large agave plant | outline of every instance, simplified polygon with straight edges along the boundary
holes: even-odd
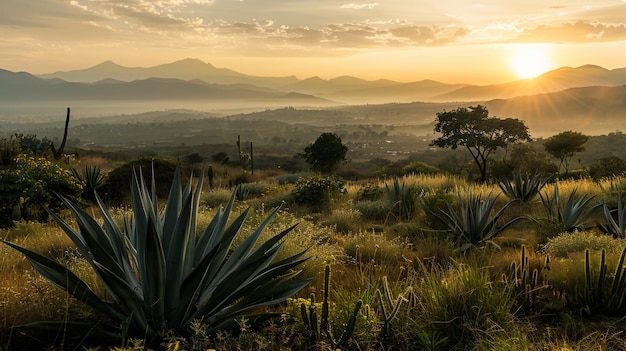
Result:
[[[73,296],[106,315],[119,326],[125,326],[131,334],[140,337],[158,338],[168,331],[186,334],[194,321],[201,321],[213,331],[232,325],[234,319],[251,312],[283,301],[307,285],[310,281],[294,279],[299,272],[294,270],[302,261],[303,252],[281,260],[276,259],[282,244],[281,239],[294,228],[288,228],[260,244],[255,244],[262,231],[276,213],[277,209],[238,246],[232,247],[233,240],[244,223],[248,210],[239,215],[231,224],[227,224],[234,200],[234,194],[225,208],[220,208],[204,231],[196,230],[196,220],[202,177],[193,189],[191,181],[183,190],[180,169],[177,169],[165,209],[161,212],[155,193],[154,175],[152,180],[150,193],[142,175],[133,175],[132,189],[133,219],[125,218],[123,227],[118,226],[100,198],[96,196],[103,218],[102,225],[69,199],[61,198],[76,218],[78,231],[53,213],[48,212],[72,240],[109,293],[107,298],[97,295],[90,287],[67,268],[55,261],[10,242],[5,243],[23,253],[40,274]],[[270,314],[257,314],[247,318],[248,325],[266,318]]]
[[[518,221],[527,217],[517,217],[510,220],[501,226],[497,223],[507,207],[515,201],[510,201],[491,216],[498,196],[488,196],[484,198],[479,194],[472,194],[470,193],[465,201],[460,195],[458,197],[459,209],[458,213],[449,202],[447,210],[440,209],[439,219],[444,223],[456,238],[459,251],[464,252],[474,246],[489,244],[497,246],[492,240],[509,226]]]

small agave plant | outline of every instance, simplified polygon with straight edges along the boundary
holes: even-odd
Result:
[[[302,252],[281,260],[276,259],[282,244],[282,240],[294,227],[288,228],[260,244],[255,244],[263,229],[277,212],[278,207],[239,246],[233,247],[233,240],[244,223],[249,208],[227,225],[234,201],[234,194],[225,208],[221,206],[205,230],[197,231],[196,219],[202,182],[201,177],[193,189],[191,182],[183,189],[180,169],[177,168],[165,208],[162,212],[157,201],[153,174],[150,192],[142,174],[134,175],[131,188],[133,219],[125,217],[122,227],[118,226],[100,198],[95,194],[103,219],[102,225],[73,202],[61,197],[74,216],[78,230],[50,211],[51,216],[72,240],[106,289],[108,297],[98,296],[86,283],[60,263],[10,242],[3,242],[23,253],[41,275],[74,297],[108,316],[119,327],[124,327],[132,337],[158,339],[170,332],[188,335],[193,323],[201,322],[213,332],[236,325],[236,319],[270,305],[280,303],[306,286],[311,281],[294,278],[300,273],[295,268],[304,261]],[[276,315],[271,313],[258,313],[246,317],[248,325],[253,325]]]
[[[480,194],[472,194],[470,193],[465,201],[459,194],[458,197],[459,209],[458,213],[449,202],[447,210],[440,209],[440,213],[436,214],[456,239],[458,247],[457,251],[464,252],[475,246],[480,246],[488,244],[498,247],[499,246],[492,240],[511,225],[520,220],[528,218],[522,216],[514,218],[501,225],[498,222],[504,212],[516,200],[510,201],[492,215],[497,198],[497,196],[487,196],[483,198]]]

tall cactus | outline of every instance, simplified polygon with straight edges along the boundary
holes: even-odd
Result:
[[[354,309],[351,314],[346,326],[338,339],[335,338],[330,327],[329,316],[329,295],[330,273],[330,265],[325,266],[324,285],[324,295],[322,303],[322,310],[321,319],[318,328],[317,321],[317,316],[315,300],[315,293],[311,294],[309,307],[307,312],[306,304],[301,304],[300,309],[302,319],[305,326],[309,331],[311,339],[315,341],[321,340],[325,336],[328,342],[336,349],[347,342],[354,332],[356,324],[357,317],[362,305],[361,299],[356,304]]]
[[[55,148],[53,143],[51,143],[51,147],[53,155],[56,160],[60,159],[62,157],[67,138],[70,118],[70,109],[68,106],[67,111],[66,119],[63,138],[58,150]]]

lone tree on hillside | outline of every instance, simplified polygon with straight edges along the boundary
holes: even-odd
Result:
[[[343,144],[341,139],[336,133],[324,133],[319,136],[315,142],[304,148],[304,153],[298,155],[303,158],[310,165],[312,170],[324,174],[331,174],[343,163],[348,162],[345,158],[348,150],[347,146]]]
[[[531,138],[527,127],[522,120],[510,118],[502,119],[495,117],[490,117],[486,107],[478,105],[470,108],[461,107],[451,111],[445,111],[437,113],[436,124],[434,130],[443,134],[438,138],[432,141],[431,145],[444,148],[448,147],[455,149],[460,146],[467,148],[479,169],[481,182],[487,180],[487,162],[492,152],[501,147],[506,148],[508,144],[520,141],[530,141]]]
[[[579,132],[565,131],[551,137],[546,140],[543,144],[546,151],[553,156],[560,160],[559,168],[559,172],[563,164],[565,167],[565,175],[567,176],[569,168],[569,163],[574,154],[585,150],[584,144],[586,143],[589,137]]]

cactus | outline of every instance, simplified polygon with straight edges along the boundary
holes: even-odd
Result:
[[[254,170],[253,149],[253,145],[251,141],[250,144],[250,154],[247,154],[242,151],[241,146],[241,139],[240,135],[238,135],[237,144],[239,157],[241,164],[243,172],[247,171],[249,165],[252,172],[250,173],[254,174]]]
[[[539,270],[535,269],[531,272],[528,256],[526,254],[526,250],[525,246],[522,246],[521,251],[521,259],[519,263],[513,262],[511,265],[511,273],[514,290],[518,293],[518,297],[522,297],[522,302],[527,305],[533,306],[537,298],[538,292],[540,290],[548,287],[546,274],[544,272],[541,276],[541,281],[539,280],[540,276]],[[542,271],[546,271],[550,269],[550,261],[549,256],[546,256],[546,260]]]
[[[63,154],[64,148],[66,143],[70,118],[70,109],[68,106],[67,111],[66,119],[63,138],[58,150],[56,149],[55,148],[53,143],[50,144],[52,151],[53,155],[56,160],[59,160]]]
[[[330,265],[325,266],[324,287],[324,295],[322,303],[322,310],[320,322],[318,328],[317,321],[317,308],[315,302],[315,293],[311,294],[309,307],[307,312],[306,304],[301,304],[300,309],[302,319],[306,329],[309,331],[311,340],[318,341],[325,337],[335,350],[347,342],[354,332],[356,324],[356,319],[361,308],[362,304],[361,299],[357,302],[345,328],[337,340],[333,335],[329,321],[329,294],[330,272]]]
[[[380,304],[380,308],[382,319],[382,329],[381,333],[384,338],[388,332],[390,325],[391,321],[395,318],[403,301],[409,301],[401,294],[395,299],[392,298],[391,291],[389,287],[387,277],[383,275],[383,292],[378,288],[377,293],[379,300]],[[405,295],[412,292],[410,286]]]

